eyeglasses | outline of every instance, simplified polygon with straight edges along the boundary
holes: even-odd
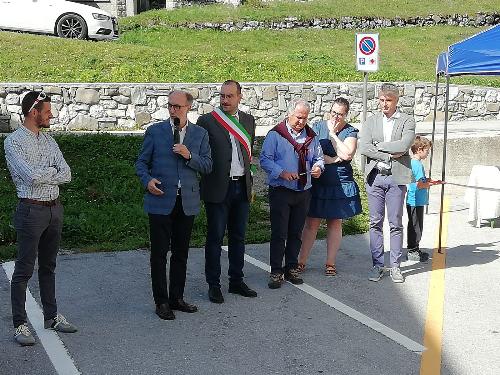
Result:
[[[34,108],[39,102],[45,100],[47,96],[44,92],[40,92],[38,96],[33,103],[29,109],[27,113],[31,112]]]
[[[187,107],[189,105],[181,105],[169,103],[167,104],[168,108],[168,109],[172,109],[173,108],[174,110],[178,110],[183,107]]]
[[[331,111],[332,118],[333,117],[343,117],[347,114],[343,113],[339,113],[335,111]]]

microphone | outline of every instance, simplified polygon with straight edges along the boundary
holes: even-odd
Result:
[[[174,144],[179,144],[180,142],[180,135],[179,131],[180,123],[180,119],[178,118],[174,118],[174,135],[173,133],[174,139]]]

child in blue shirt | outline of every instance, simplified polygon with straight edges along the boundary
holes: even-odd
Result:
[[[428,205],[428,190],[430,186],[444,183],[441,181],[428,179],[425,175],[425,171],[422,162],[428,155],[432,146],[432,142],[427,138],[420,136],[416,136],[415,140],[411,148],[413,154],[411,162],[412,174],[412,182],[408,185],[406,201],[406,205],[408,217],[407,238],[408,260],[414,260],[424,262],[428,260],[429,254],[420,250],[419,245],[421,239],[423,228],[423,218],[424,206]]]

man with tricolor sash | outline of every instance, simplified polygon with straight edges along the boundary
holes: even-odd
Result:
[[[237,81],[229,80],[222,84],[220,95],[220,105],[211,112],[201,116],[196,123],[208,131],[213,163],[212,173],[201,176],[201,196],[204,201],[207,217],[207,235],[205,247],[205,274],[209,289],[208,293],[210,302],[223,303],[224,299],[221,289],[220,278],[221,271],[220,258],[224,235],[227,227],[228,234],[229,280],[229,292],[246,297],[256,297],[257,293],[248,287],[243,280],[243,273],[246,230],[252,193],[252,174],[251,169],[252,151],[255,135],[255,120],[252,116],[237,109],[242,98],[241,86]]]

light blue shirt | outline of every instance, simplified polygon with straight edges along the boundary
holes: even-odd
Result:
[[[408,184],[407,197],[406,201],[407,205],[414,207],[428,205],[428,189],[417,189],[417,181],[426,182],[425,172],[424,167],[421,161],[416,159],[411,159],[412,177],[413,183]]]
[[[308,147],[308,151],[306,159],[307,182],[304,188],[300,189],[298,185],[298,180],[287,181],[279,177],[283,171],[298,173],[298,154],[296,153],[292,144],[275,131],[270,131],[265,138],[260,156],[260,165],[268,175],[268,185],[275,187],[281,186],[296,191],[308,190],[311,186],[311,178],[310,171],[313,166],[318,165],[323,171],[324,167],[323,153],[317,136],[315,137]],[[293,132],[287,123],[287,127],[294,140],[299,143],[304,143],[306,139],[306,131],[304,130],[297,134]]]

